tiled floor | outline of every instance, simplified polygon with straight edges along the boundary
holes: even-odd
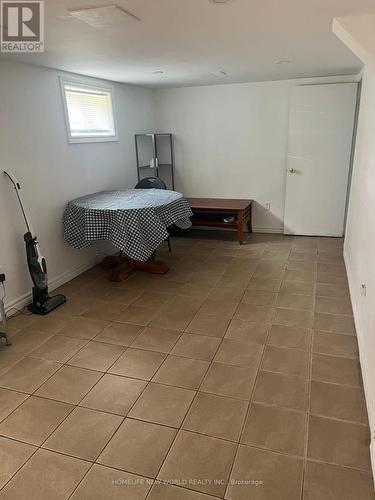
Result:
[[[342,255],[342,242],[338,239],[255,235],[241,248],[235,241],[189,238],[174,240],[172,255],[162,250],[158,256],[170,264],[172,270],[162,277],[138,273],[122,284],[110,283],[100,268],[92,269],[61,288],[68,297],[68,303],[46,317],[21,315],[10,321],[14,344],[0,351],[0,498],[36,500],[72,499],[191,500],[227,499],[236,500],[365,500],[375,499],[369,460],[369,432],[358,359],[358,351]]]

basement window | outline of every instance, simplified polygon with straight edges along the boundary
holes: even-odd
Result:
[[[67,80],[61,79],[61,84],[68,137],[70,143],[96,142],[111,141],[118,141],[115,123],[113,105],[113,88],[94,86]]]

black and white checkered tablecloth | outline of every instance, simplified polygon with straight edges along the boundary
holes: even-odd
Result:
[[[133,259],[143,261],[147,261],[158,246],[168,235],[167,228],[173,224],[183,229],[191,226],[190,218],[192,214],[189,204],[180,193],[173,191],[153,189],[131,189],[123,191],[105,191],[88,195],[71,201],[67,204],[64,214],[64,239],[72,246],[79,249],[89,246],[93,241],[102,240],[109,240],[117,248],[123,251],[125,255]]]

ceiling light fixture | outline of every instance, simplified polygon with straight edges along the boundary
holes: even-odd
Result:
[[[140,21],[140,18],[122,8],[115,5],[107,5],[109,6],[94,7],[90,8],[69,10],[69,14],[79,20],[95,28],[104,28],[122,24],[128,21]]]
[[[283,64],[287,64],[291,63],[291,61],[286,59],[282,59],[278,60],[276,60],[275,59],[274,64],[280,65]]]

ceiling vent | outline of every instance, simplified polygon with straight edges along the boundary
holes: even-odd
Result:
[[[140,18],[116,5],[109,5],[107,6],[95,7],[76,10],[69,10],[70,15],[95,28],[102,28],[111,27],[117,25],[124,24],[130,21],[140,21]]]

